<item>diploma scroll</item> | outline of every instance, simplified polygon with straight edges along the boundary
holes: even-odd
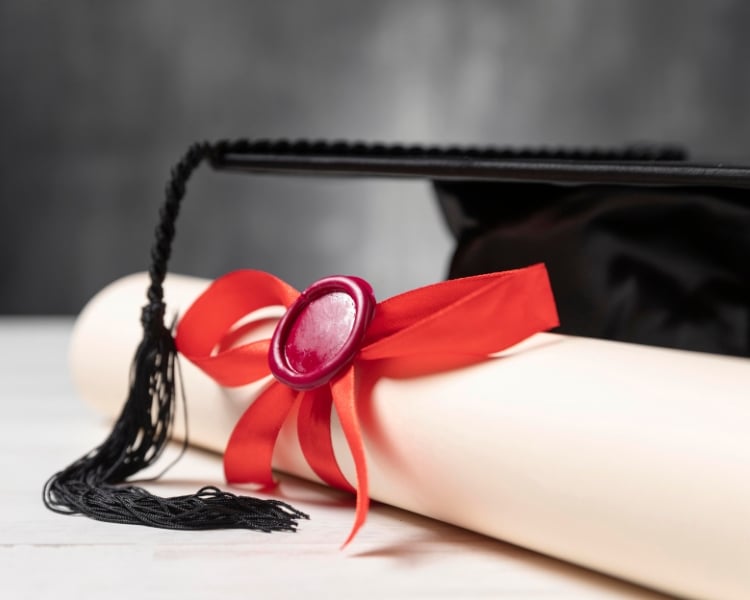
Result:
[[[481,364],[427,377],[379,381],[368,403],[358,407],[363,427],[372,498],[663,591],[691,597],[750,598],[750,360],[548,334],[539,334]],[[114,418],[127,394],[130,361],[141,334],[137,321],[147,285],[146,275],[135,275],[111,284],[91,301],[76,322],[71,349],[72,374],[83,399]],[[190,417],[190,442],[221,453],[235,424],[264,383],[224,390],[186,360],[181,363]],[[282,431],[274,458],[275,469],[317,481],[298,447],[293,413]],[[165,287],[168,309],[182,314],[210,282],[169,274]],[[335,452],[345,477],[355,483],[353,465],[334,414],[332,426]]]

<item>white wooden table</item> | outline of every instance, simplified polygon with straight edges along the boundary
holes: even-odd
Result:
[[[109,427],[78,400],[67,376],[67,346],[72,324],[69,318],[0,318],[0,378],[2,405],[0,424],[0,467],[2,474],[0,522],[0,598],[138,598],[300,598],[523,597],[570,598],[664,598],[658,594],[538,554],[378,503],[371,509],[367,524],[349,548],[339,549],[353,521],[353,501],[347,495],[307,482],[286,477],[283,488],[293,504],[311,515],[296,534],[266,534],[243,531],[178,532],[102,523],[83,518],[59,516],[44,509],[40,492],[47,477],[102,441]],[[153,488],[164,494],[189,493],[206,484],[223,485],[220,457],[192,450]]]

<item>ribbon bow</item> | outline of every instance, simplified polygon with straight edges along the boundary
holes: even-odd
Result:
[[[297,432],[301,450],[311,468],[326,484],[356,493],[355,523],[344,545],[349,543],[365,521],[369,505],[368,475],[361,429],[357,413],[357,404],[372,386],[359,385],[365,376],[370,383],[383,376],[404,377],[437,372],[477,363],[535,333],[559,325],[556,309],[545,266],[540,264],[526,268],[447,281],[403,293],[375,305],[371,321],[350,358],[330,380],[310,389],[293,388],[276,378],[265,388],[239,419],[229,439],[224,456],[224,470],[228,482],[274,485],[271,466],[275,442],[287,417],[298,402]],[[178,326],[176,336],[177,350],[224,387],[237,387],[260,380],[270,374],[269,355],[273,350],[270,338],[234,346],[236,340],[254,324],[242,324],[242,319],[261,308],[277,305],[290,309],[300,298],[300,292],[274,276],[261,271],[243,270],[230,273],[214,281],[186,312]],[[355,465],[356,488],[344,477],[335,458],[331,438],[330,424],[332,405],[336,410]]]

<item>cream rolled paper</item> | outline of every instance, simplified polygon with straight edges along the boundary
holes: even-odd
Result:
[[[372,498],[657,589],[689,597],[750,598],[750,360],[550,334],[539,334],[479,365],[427,377],[379,381],[367,406],[360,406]],[[127,393],[130,362],[141,335],[139,316],[148,280],[144,273],[117,281],[98,294],[81,313],[74,330],[71,348],[72,375],[82,397],[106,415],[116,417]],[[233,427],[265,382],[232,390],[223,388],[185,360],[181,364],[190,418],[190,443],[222,453]],[[279,437],[273,467],[307,479],[318,480],[299,451],[293,414]],[[205,280],[169,274],[165,287],[168,309],[180,315],[211,283]],[[355,483],[353,465],[335,414],[332,423],[334,450],[346,478]]]

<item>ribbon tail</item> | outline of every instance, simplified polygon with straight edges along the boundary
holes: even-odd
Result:
[[[323,386],[306,392],[301,398],[298,416],[298,437],[301,449],[307,462],[313,470],[326,484],[354,493],[355,489],[347,480],[340,469],[334,453],[331,436],[331,426],[332,398],[330,386]]]
[[[342,548],[348,545],[365,522],[369,506],[369,489],[367,468],[363,440],[359,421],[356,410],[356,368],[352,366],[338,379],[331,383],[331,390],[334,404],[338,413],[342,428],[354,460],[357,482],[356,508],[355,519],[352,529]]]
[[[274,382],[260,394],[239,419],[230,437],[224,456],[224,468],[226,480],[230,483],[257,483],[266,486],[275,486],[272,471],[272,458],[275,444],[282,426],[288,415],[297,396],[297,392],[288,387]]]

